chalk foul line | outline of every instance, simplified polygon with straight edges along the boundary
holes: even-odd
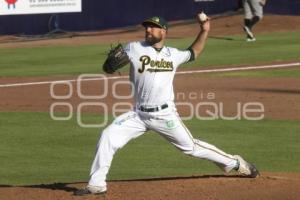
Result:
[[[241,71],[252,70],[267,69],[282,68],[300,66],[300,62],[294,62],[296,63],[278,64],[272,65],[252,66],[237,67],[231,68],[211,69],[201,70],[197,70],[181,71],[175,73],[177,74],[185,74],[206,73],[222,72]],[[49,81],[31,82],[18,83],[8,84],[2,84],[1,83],[0,88],[13,87],[23,86],[42,85],[56,83],[56,84],[61,83],[71,82],[75,82],[78,80],[76,79],[70,79],[68,80],[53,80]],[[129,77],[127,74],[126,76],[122,76],[106,77],[107,80],[111,80],[128,78]],[[81,81],[91,81],[100,80],[104,78],[83,78],[85,79],[81,79]]]

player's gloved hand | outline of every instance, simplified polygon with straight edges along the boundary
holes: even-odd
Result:
[[[104,71],[109,74],[111,74],[128,64],[130,62],[129,58],[122,45],[120,44],[119,43],[116,47],[112,48],[109,52],[106,60],[104,64],[103,65],[103,71]]]

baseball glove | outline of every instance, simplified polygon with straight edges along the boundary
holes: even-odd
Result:
[[[129,58],[122,45],[123,44],[118,44],[117,46],[112,48],[109,52],[107,56],[107,58],[104,64],[103,65],[103,69],[106,73],[111,74],[115,72],[126,65],[130,62]]]

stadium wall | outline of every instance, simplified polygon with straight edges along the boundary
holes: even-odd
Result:
[[[233,11],[238,9],[238,0],[181,0],[177,1],[173,0],[128,0],[124,1],[116,0],[82,0],[82,13],[76,13],[44,14],[20,15],[0,16],[0,35],[14,34],[27,35],[45,34],[54,29],[55,27],[55,22],[59,22],[58,24],[59,28],[68,31],[88,31],[127,26],[139,24],[145,18],[155,15],[159,15],[163,16],[168,20],[177,20],[194,18],[196,13],[202,10],[211,15],[223,13],[227,11]],[[288,14],[300,14],[300,0],[270,0],[265,9],[267,13]]]

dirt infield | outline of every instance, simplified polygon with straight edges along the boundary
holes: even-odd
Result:
[[[238,177],[234,176],[212,175],[206,175],[193,177],[171,178],[152,179],[146,180],[116,181],[110,182],[108,184],[109,189],[107,193],[103,195],[90,195],[82,197],[73,196],[73,192],[78,188],[84,187],[85,183],[68,184],[58,183],[46,185],[36,185],[24,187],[12,187],[0,186],[0,199],[7,200],[69,200],[81,199],[84,200],[100,199],[119,200],[171,200],[230,200],[234,199],[249,200],[295,200],[300,198],[300,192],[298,189],[300,186],[300,174],[295,174],[263,173],[260,178],[252,179]]]
[[[298,86],[300,85],[300,79],[296,78],[270,78],[266,79],[260,78],[222,78],[224,77],[213,78],[202,76],[198,74],[183,74],[176,76],[174,85],[176,101],[179,105],[178,110],[181,115],[188,117],[191,113],[191,109],[187,106],[181,105],[181,103],[190,103],[195,108],[200,102],[215,103],[220,107],[220,102],[224,108],[224,116],[237,116],[239,107],[252,102],[260,102],[264,108],[264,118],[270,119],[293,120],[300,120],[300,90]],[[86,100],[79,98],[76,92],[77,90],[76,82],[73,82],[73,97],[67,100],[60,101],[51,97],[50,92],[50,84],[27,86],[0,88],[0,111],[44,111],[49,112],[51,104],[58,102],[67,102],[72,104],[74,108]],[[82,83],[82,93],[89,95],[94,95],[103,94],[104,89],[100,86],[103,81],[87,81]],[[108,113],[112,113],[112,105],[119,103],[132,103],[131,98],[125,100],[121,100],[115,97],[109,92],[107,97],[101,100],[108,105]],[[66,95],[68,92],[68,87],[65,83],[63,86],[58,85],[54,87],[54,91],[55,95]],[[122,96],[126,96],[130,94],[128,85],[122,85],[116,87],[116,94]],[[108,91],[112,90],[112,85],[119,81],[124,81],[128,79],[124,78],[119,80],[108,80]],[[95,112],[96,107],[91,106],[83,110],[83,112]],[[200,116],[205,116],[205,110],[212,108],[210,107],[204,107],[199,112]],[[55,112],[66,111],[67,107],[59,107]],[[20,78],[19,82],[28,82],[32,79]],[[89,100],[89,102],[95,102],[95,100]],[[96,110],[96,112],[101,112],[101,110]],[[68,77],[75,79],[77,77]]]
[[[191,199],[211,200],[220,199],[225,200],[242,199],[246,200],[259,199],[269,199],[276,200],[289,199],[293,200],[300,199],[300,173],[274,173],[264,172],[260,178],[254,179],[241,178],[237,176],[207,175],[192,177],[151,179],[146,180],[114,181],[108,183],[109,189],[107,194],[100,196],[76,197],[72,196],[72,192],[77,188],[83,187],[86,183],[74,183],[66,184],[60,183],[45,185],[36,185],[23,187],[0,186],[0,200],[35,200],[81,199],[140,200],[145,199],[156,200],[160,199],[164,200]],[[237,103],[260,102],[264,105],[264,114],[266,119],[295,120],[300,120],[300,78],[229,78],[223,77],[213,78],[197,74],[188,75],[178,75],[175,79],[175,93],[180,95],[176,96],[177,101],[185,101],[190,102],[194,105],[204,101],[218,103],[222,102],[225,106],[224,115],[233,116],[237,111]],[[28,86],[8,87],[0,88],[0,111],[49,111],[50,105],[58,100],[53,99],[50,94],[50,84]],[[26,42],[14,42],[15,38],[7,36],[0,38],[0,46],[10,48],[55,45],[72,45],[108,42],[115,42],[116,35],[123,41],[143,38],[142,28],[136,28],[125,30],[111,30],[95,33],[88,37],[81,36],[72,38]],[[278,16],[266,16],[256,29],[256,33],[265,33],[275,31],[284,31],[299,30],[300,17]],[[242,33],[241,27],[242,15],[213,21],[212,36],[223,36]],[[194,23],[175,22],[170,28],[170,38],[180,38],[195,35],[198,29]],[[40,77],[28,78],[0,77],[0,84],[31,82],[50,80],[73,79],[77,77]],[[90,95],[99,94],[100,88],[96,88],[94,82],[86,82],[84,86],[85,93]],[[110,94],[105,100],[110,108],[115,103],[120,101]],[[83,101],[75,94],[69,101],[74,107]],[[127,95],[129,90],[126,86],[120,86],[118,94]],[[178,107],[179,113],[184,116],[189,114],[189,109],[182,107]],[[66,88],[58,86],[55,91],[59,94],[67,94]],[[94,108],[90,108],[85,112],[93,112]],[[74,89],[76,89],[76,84],[72,82]],[[62,108],[56,111],[66,111]],[[210,94],[214,94],[214,98],[211,98]]]

